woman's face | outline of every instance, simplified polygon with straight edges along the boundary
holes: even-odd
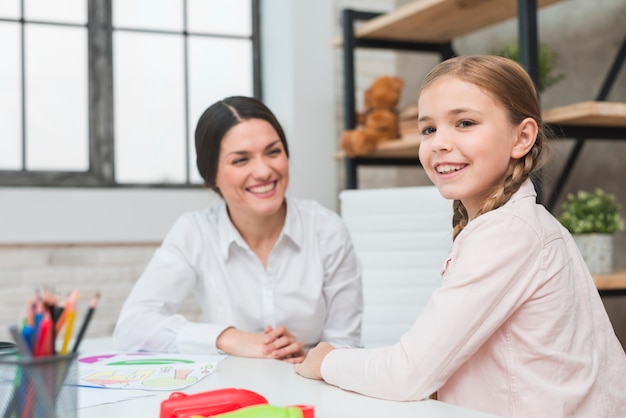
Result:
[[[477,86],[454,77],[446,76],[434,82],[422,91],[418,103],[419,113],[418,123],[421,134],[421,142],[419,152],[420,160],[427,174],[445,198],[462,200],[471,220],[502,182],[507,173],[512,160],[522,157],[532,144],[536,135],[536,123],[533,130],[527,131],[527,124],[531,124],[532,120],[526,120],[518,126],[511,123],[503,106],[492,97]]]
[[[233,126],[222,139],[216,178],[216,184],[228,206],[230,215],[233,220],[247,217],[258,218],[264,218],[278,213],[282,206],[289,180],[288,159],[283,145],[278,134],[271,124],[261,119],[250,119]]]

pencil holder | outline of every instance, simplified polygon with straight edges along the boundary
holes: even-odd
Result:
[[[27,359],[17,357],[7,358],[0,357],[0,379],[8,390],[0,390],[0,404],[3,418],[77,418],[77,353],[68,355],[58,356],[50,356]]]

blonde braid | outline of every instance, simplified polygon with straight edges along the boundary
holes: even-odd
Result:
[[[466,209],[460,200],[454,200],[453,205],[453,216],[452,220],[453,228],[453,241],[456,237],[463,229],[467,225],[469,217]]]
[[[503,186],[499,188],[491,198],[486,201],[482,209],[478,212],[477,216],[498,208],[507,203],[510,199],[519,189],[522,183],[526,180],[536,167],[538,159],[541,153],[541,141],[538,141],[524,157],[513,162],[513,166],[511,174],[507,175],[504,181]],[[468,217],[466,209],[460,200],[455,200],[453,207],[453,241],[468,222]]]

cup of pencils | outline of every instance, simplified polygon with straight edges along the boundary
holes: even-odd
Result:
[[[77,352],[66,355],[56,355],[41,357],[5,356],[0,357],[0,375],[8,377],[13,382],[11,390],[1,392],[8,395],[4,400],[5,395],[0,395],[0,401],[3,406],[3,417],[20,418],[77,418]]]
[[[0,393],[0,411],[3,411],[2,417],[19,418],[72,418],[77,416],[77,365],[78,349],[98,303],[99,293],[92,299],[78,331],[74,332],[78,294],[75,289],[61,306],[49,292],[36,292],[35,297],[29,301],[26,314],[21,329],[14,324],[9,326],[9,330],[15,341],[17,349],[13,355],[4,355],[0,357],[0,376],[4,382],[13,381],[11,390]]]

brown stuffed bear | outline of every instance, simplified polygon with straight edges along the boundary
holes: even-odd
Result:
[[[396,107],[399,101],[404,82],[401,78],[390,76],[380,76],[374,80],[364,94],[364,111],[357,114],[358,125],[355,129],[344,131],[341,140],[341,147],[348,156],[352,157],[366,154],[376,149],[379,144],[388,140],[399,138],[398,118]]]

